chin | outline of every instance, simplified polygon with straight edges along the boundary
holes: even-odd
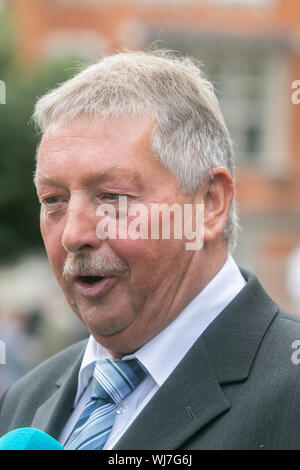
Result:
[[[85,324],[90,334],[94,337],[96,341],[109,351],[114,357],[122,357],[128,354],[134,353],[144,343],[140,343],[137,329],[132,325],[132,321],[124,321],[124,319],[116,318],[106,322],[95,322],[90,320],[92,319],[86,320]]]
[[[132,322],[132,318],[118,317],[114,317],[110,311],[110,314],[104,318],[102,313],[95,314],[90,316],[86,315],[79,316],[88,330],[95,338],[100,338],[113,337],[118,335],[125,331],[130,326]],[[100,316],[102,317],[100,320]]]

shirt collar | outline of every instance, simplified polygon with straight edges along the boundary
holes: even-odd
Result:
[[[214,278],[203,289],[168,326],[132,355],[127,355],[124,359],[136,357],[148,371],[159,387],[164,382],[194,343],[209,325],[240,291],[247,284],[230,254],[225,263]],[[91,379],[96,361],[112,357],[110,353],[90,335],[79,373],[77,393],[75,399],[75,406]]]

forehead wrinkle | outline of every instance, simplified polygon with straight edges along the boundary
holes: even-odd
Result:
[[[108,181],[111,179],[118,179],[123,178],[127,180],[131,181],[137,184],[137,185],[141,185],[141,173],[138,171],[132,171],[132,170],[119,167],[115,166],[105,171],[99,173],[95,172],[91,177],[91,179],[96,180],[101,183],[104,182]]]
[[[141,180],[141,174],[138,170],[134,171],[116,166],[105,171],[100,172],[96,172],[91,175],[86,176],[83,180],[86,185],[90,184],[91,182],[100,183],[104,183],[110,180],[114,180],[125,179],[130,182],[132,182],[140,189],[142,185]],[[39,169],[37,169],[34,176],[35,185],[40,178],[42,183],[44,181],[53,184],[59,185],[59,183]]]
[[[118,135],[118,130],[110,128],[104,127],[100,135],[99,136],[99,131],[97,128],[97,133],[93,132],[93,126],[87,126],[87,133],[83,135],[77,134],[75,130],[74,134],[69,132],[69,125],[60,132],[50,126],[43,136],[41,140],[41,144],[47,151],[48,147],[55,147],[51,152],[61,151],[59,147],[58,151],[54,149],[61,146],[61,141],[66,142],[69,148],[76,147],[78,141],[87,141],[87,147],[90,145],[107,143],[115,139]],[[81,126],[80,131],[83,130]],[[129,135],[127,137],[130,141]]]

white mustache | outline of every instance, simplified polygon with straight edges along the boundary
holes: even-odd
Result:
[[[63,277],[68,281],[74,280],[73,279],[78,276],[86,276],[91,275],[104,277],[105,276],[121,275],[126,273],[129,269],[128,264],[120,260],[119,261],[111,260],[92,255],[81,254],[77,254],[67,258],[64,263],[63,272]]]

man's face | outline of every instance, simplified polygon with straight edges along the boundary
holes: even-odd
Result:
[[[115,356],[135,351],[168,325],[190,299],[185,299],[181,284],[193,254],[185,249],[185,240],[141,239],[100,239],[96,232],[100,217],[96,214],[99,204],[109,204],[117,209],[119,196],[127,196],[127,204],[141,204],[147,208],[154,203],[178,204],[191,203],[191,199],[181,193],[176,177],[153,158],[150,140],[153,122],[149,116],[124,119],[110,119],[104,122],[100,117],[91,120],[81,117],[69,123],[61,122],[48,128],[42,139],[37,167],[36,182],[38,194],[41,204],[41,230],[48,256],[57,279],[70,305],[97,341],[112,351]]]

